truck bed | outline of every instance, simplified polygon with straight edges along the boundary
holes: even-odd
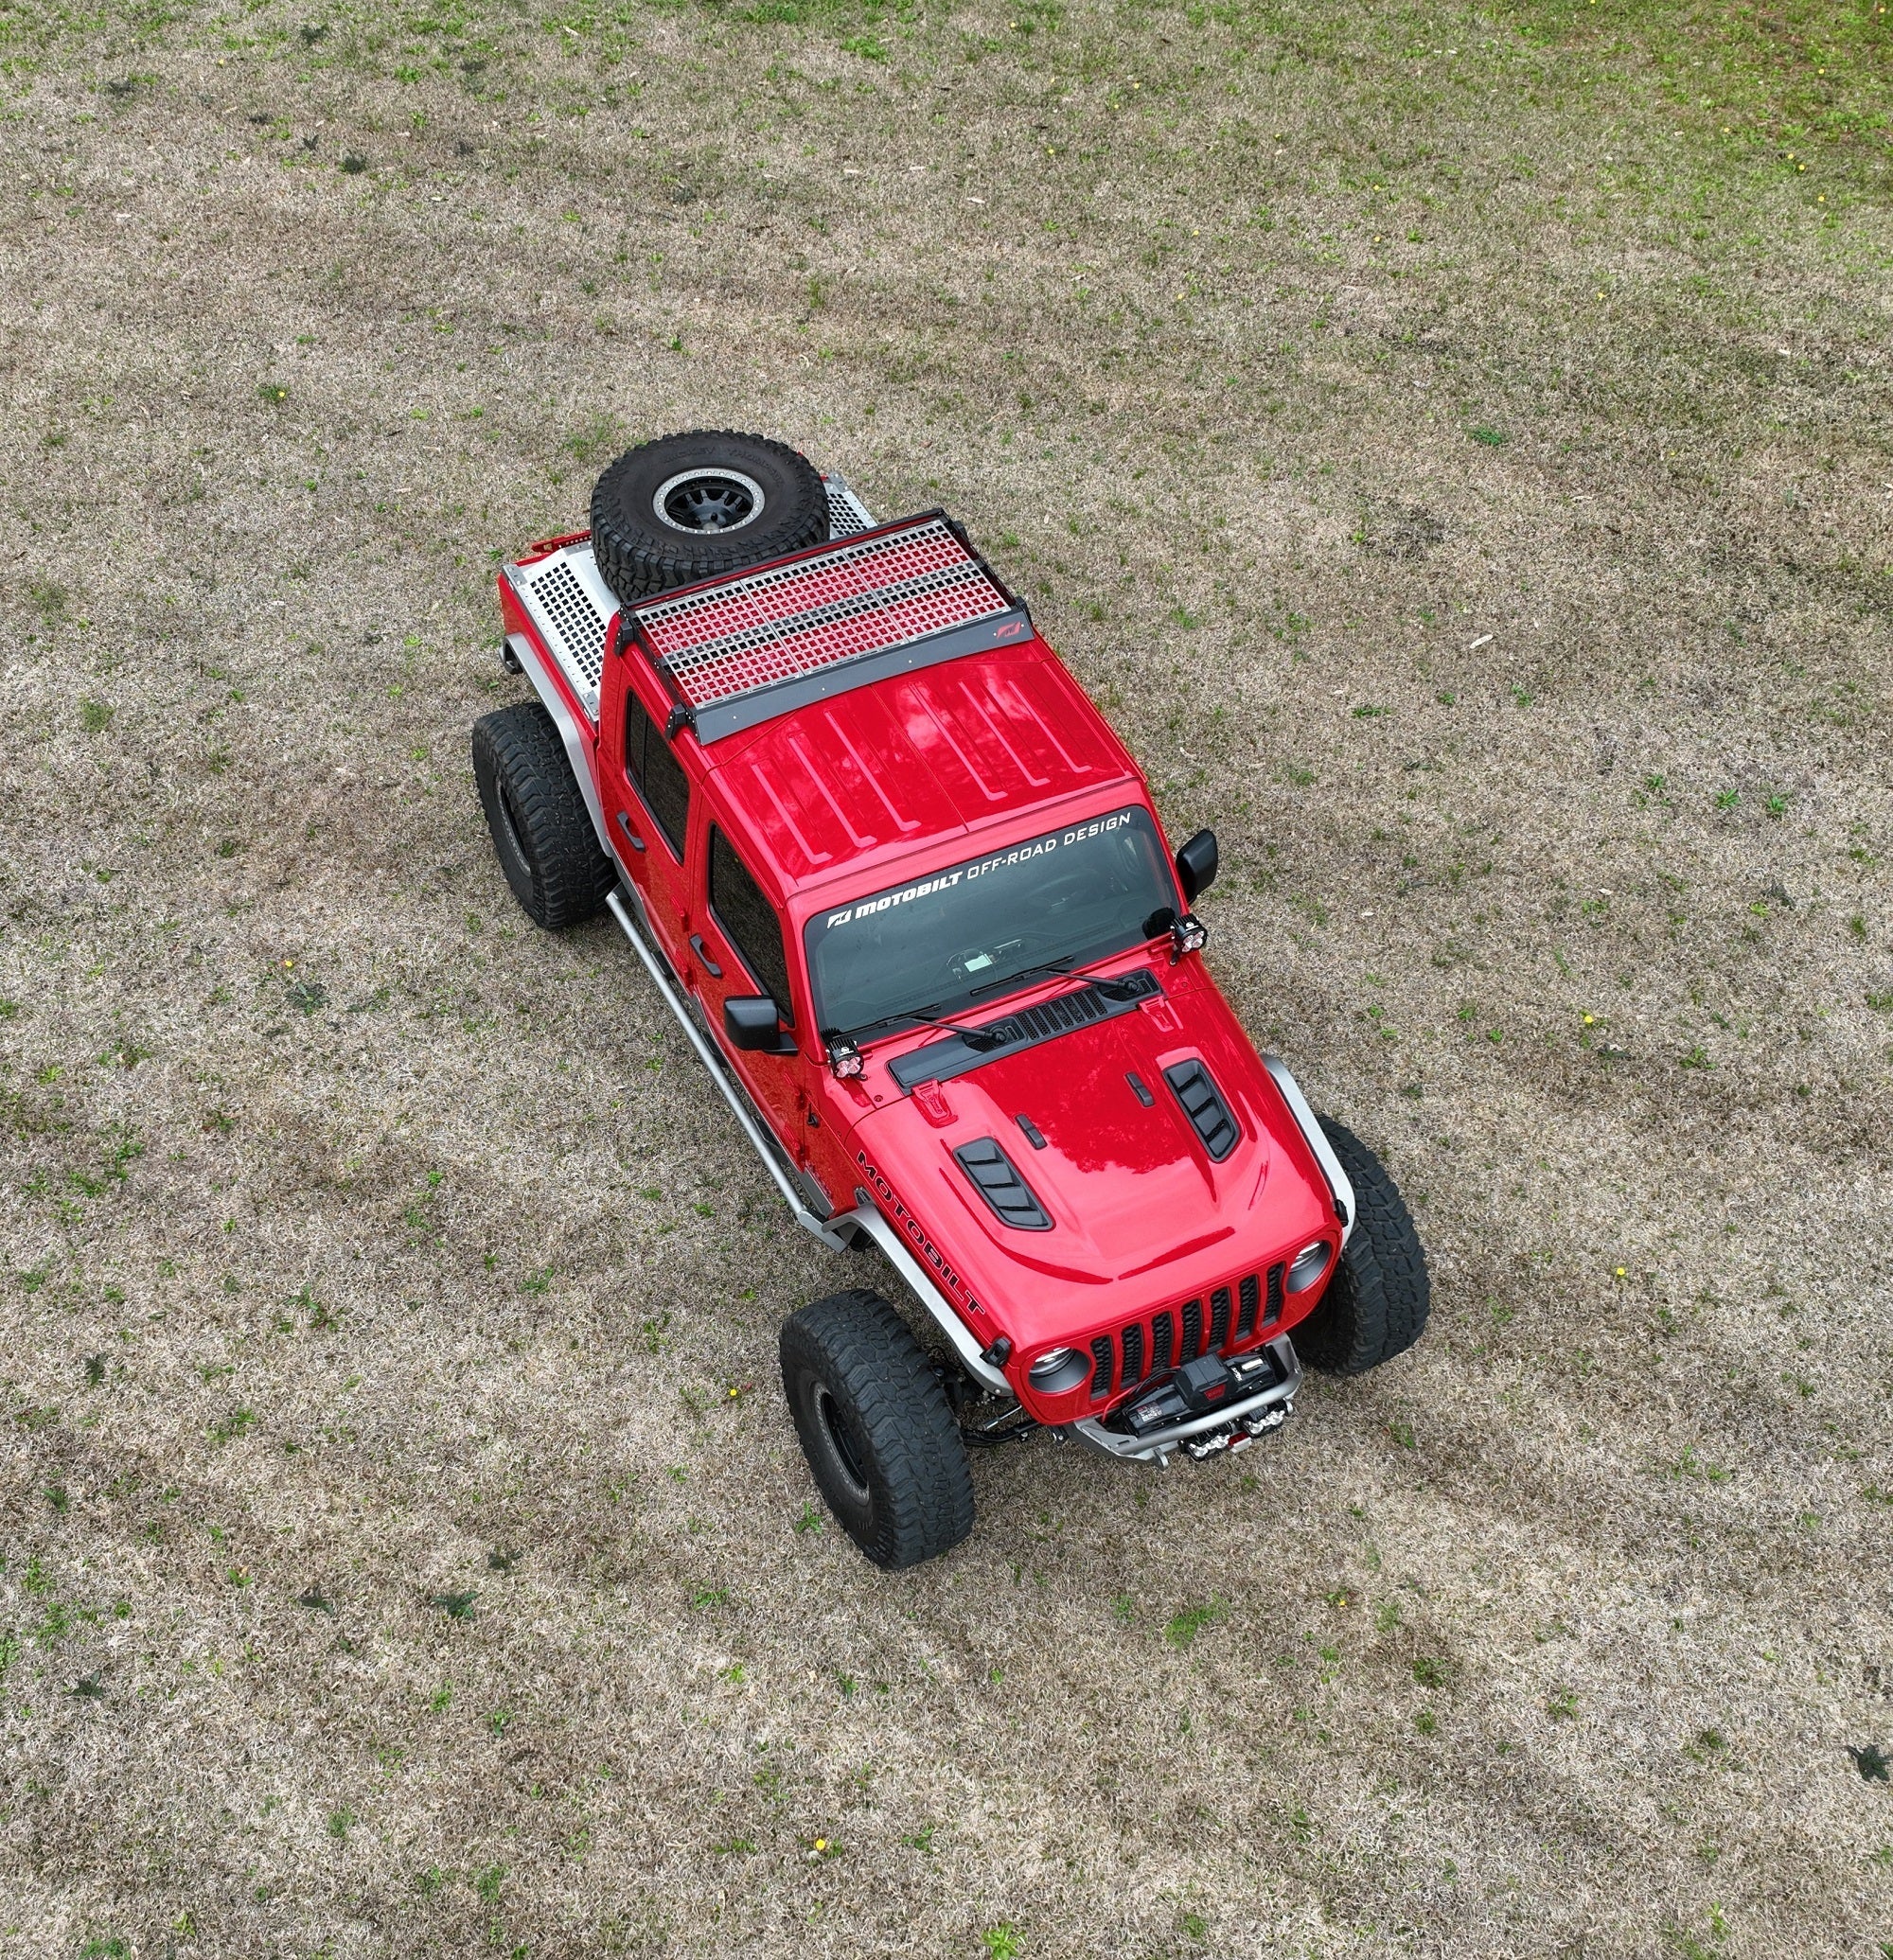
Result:
[[[596,729],[606,631],[620,606],[598,571],[588,535],[556,544],[541,555],[504,568],[505,577],[593,730]],[[841,478],[824,474],[831,541],[874,528],[876,521]]]

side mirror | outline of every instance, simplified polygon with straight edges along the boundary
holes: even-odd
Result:
[[[781,1054],[795,1052],[794,1037],[779,1028],[778,1008],[770,996],[727,997],[723,1009],[724,1030],[731,1046],[738,1051]]]
[[[1179,847],[1176,855],[1176,870],[1186,903],[1194,904],[1198,895],[1212,884],[1217,874],[1219,860],[1218,841],[1213,831],[1206,828],[1199,831]]]

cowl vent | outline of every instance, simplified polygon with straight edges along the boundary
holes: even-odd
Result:
[[[1166,1079],[1212,1161],[1220,1162],[1229,1157],[1239,1139],[1239,1131],[1230,1111],[1203,1063],[1193,1059],[1164,1070]]]
[[[1006,1154],[994,1139],[987,1138],[958,1147],[953,1153],[964,1172],[1002,1223],[1022,1230],[1048,1230],[1053,1223]]]

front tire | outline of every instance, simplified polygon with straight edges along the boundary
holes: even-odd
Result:
[[[617,872],[602,849],[552,716],[536,699],[489,713],[474,724],[472,759],[476,784],[499,860],[516,898],[535,924],[554,931],[593,918],[617,882]]]
[[[968,1537],[975,1516],[968,1460],[944,1390],[921,1345],[893,1307],[875,1292],[858,1289],[825,1297],[786,1320],[779,1344],[785,1391],[803,1449],[827,1507],[868,1559],[886,1569],[902,1569],[945,1553]]]
[[[1416,1227],[1394,1182],[1373,1153],[1344,1126],[1323,1116],[1320,1124],[1353,1188],[1356,1210],[1354,1226],[1337,1267],[1314,1313],[1292,1330],[1297,1353],[1306,1365],[1321,1371],[1349,1375],[1363,1373],[1410,1348],[1424,1331],[1430,1308],[1430,1279]]]

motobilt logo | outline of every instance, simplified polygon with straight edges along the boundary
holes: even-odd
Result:
[[[893,909],[1000,872],[1021,866],[1059,849],[1114,832],[1132,821],[1133,811],[1120,811],[1064,831],[1036,838],[1011,849],[932,876],[909,886],[877,894],[829,914],[823,922],[824,930],[873,918]]]
[[[982,1311],[979,1301],[971,1296],[964,1280],[896,1193],[880,1170],[858,1148],[857,1163],[885,1210],[944,1281],[975,1313]]]

